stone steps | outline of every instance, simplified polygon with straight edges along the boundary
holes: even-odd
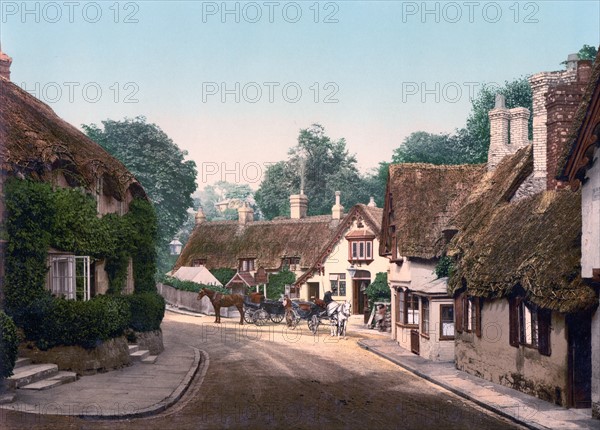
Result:
[[[140,361],[144,364],[155,364],[156,361],[158,356],[154,355],[148,355],[148,356]]]
[[[26,390],[35,390],[39,391],[49,389],[57,386],[76,381],[77,379],[77,375],[75,372],[59,371],[57,374],[48,378],[40,380],[36,382],[22,386],[21,389]]]
[[[9,388],[20,388],[24,386],[53,376],[58,373],[58,366],[55,364],[25,364],[13,370],[13,375],[6,379]]]
[[[147,358],[150,354],[148,350],[138,350],[130,354],[130,356],[133,361],[141,361]]]

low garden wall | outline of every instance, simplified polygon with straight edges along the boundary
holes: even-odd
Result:
[[[88,375],[120,368],[130,364],[130,360],[127,339],[123,336],[100,343],[97,347],[90,349],[86,349],[80,346],[58,346],[45,350],[41,350],[36,347],[31,342],[21,344],[19,348],[19,356],[30,358],[33,363],[53,363],[58,365],[59,370],[66,370],[75,372],[80,375]]]
[[[197,300],[198,293],[180,290],[174,288],[168,285],[157,283],[157,292],[163,297],[168,304],[178,308],[209,315],[215,315],[214,308],[207,296],[201,300]],[[231,307],[227,308],[221,308],[220,313],[222,317],[231,318],[239,318],[239,313],[236,307]]]

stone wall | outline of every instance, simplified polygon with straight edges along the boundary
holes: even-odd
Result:
[[[214,308],[207,296],[200,301],[197,300],[198,293],[179,290],[167,285],[158,282],[157,287],[158,293],[163,297],[167,303],[177,308],[209,315],[215,315]],[[239,313],[235,307],[228,308],[221,308],[220,313],[222,317],[231,318],[239,318]]]
[[[53,363],[58,365],[59,370],[66,370],[75,372],[81,375],[87,375],[110,370],[117,369],[130,364],[130,359],[128,345],[127,341],[125,337],[119,337],[104,342],[96,348],[90,349],[85,349],[79,346],[58,346],[45,351],[40,350],[31,344],[24,344],[19,347],[19,356],[31,358],[33,363]]]
[[[482,336],[478,337],[473,333],[456,333],[455,348],[456,368],[471,374],[563,406],[567,406],[568,382],[568,347],[564,316],[554,312],[552,314],[550,343],[552,352],[550,356],[541,355],[537,349],[523,346],[514,347],[509,344],[509,306],[506,299],[484,301],[481,312]]]
[[[136,339],[136,343],[141,350],[148,350],[151,355],[157,355],[164,351],[163,339],[162,330],[159,329],[154,331],[146,332],[135,332]]]

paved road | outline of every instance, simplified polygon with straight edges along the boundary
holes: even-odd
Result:
[[[152,417],[125,421],[95,421],[69,417],[51,417],[10,412],[4,416],[0,428],[105,429],[145,429],[298,428],[391,428],[411,429],[432,428],[455,429],[475,428],[479,430],[515,428],[514,424],[417,377],[357,346],[358,335],[350,333],[347,340],[331,339],[324,327],[317,336],[311,335],[304,326],[294,331],[287,331],[283,324],[265,326],[259,329],[254,326],[240,327],[230,322],[216,327],[208,317],[198,318],[167,313],[163,325],[164,336],[173,336],[173,340],[199,348],[208,354],[210,361],[205,375],[199,375],[188,392],[178,404],[161,414]]]

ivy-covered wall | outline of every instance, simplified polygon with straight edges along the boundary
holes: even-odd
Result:
[[[12,179],[7,182],[5,187],[7,216],[6,224],[7,236],[5,292],[5,308],[19,326],[26,314],[31,314],[30,304],[45,295],[48,249],[52,248],[77,255],[87,255],[97,260],[105,260],[109,283],[109,293],[116,294],[121,292],[126,282],[129,259],[132,258],[136,293],[155,291],[154,276],[156,269],[155,245],[157,228],[154,208],[147,200],[133,199],[126,215],[109,214],[102,217],[97,216],[95,200],[81,189],[53,189],[49,183]]]

